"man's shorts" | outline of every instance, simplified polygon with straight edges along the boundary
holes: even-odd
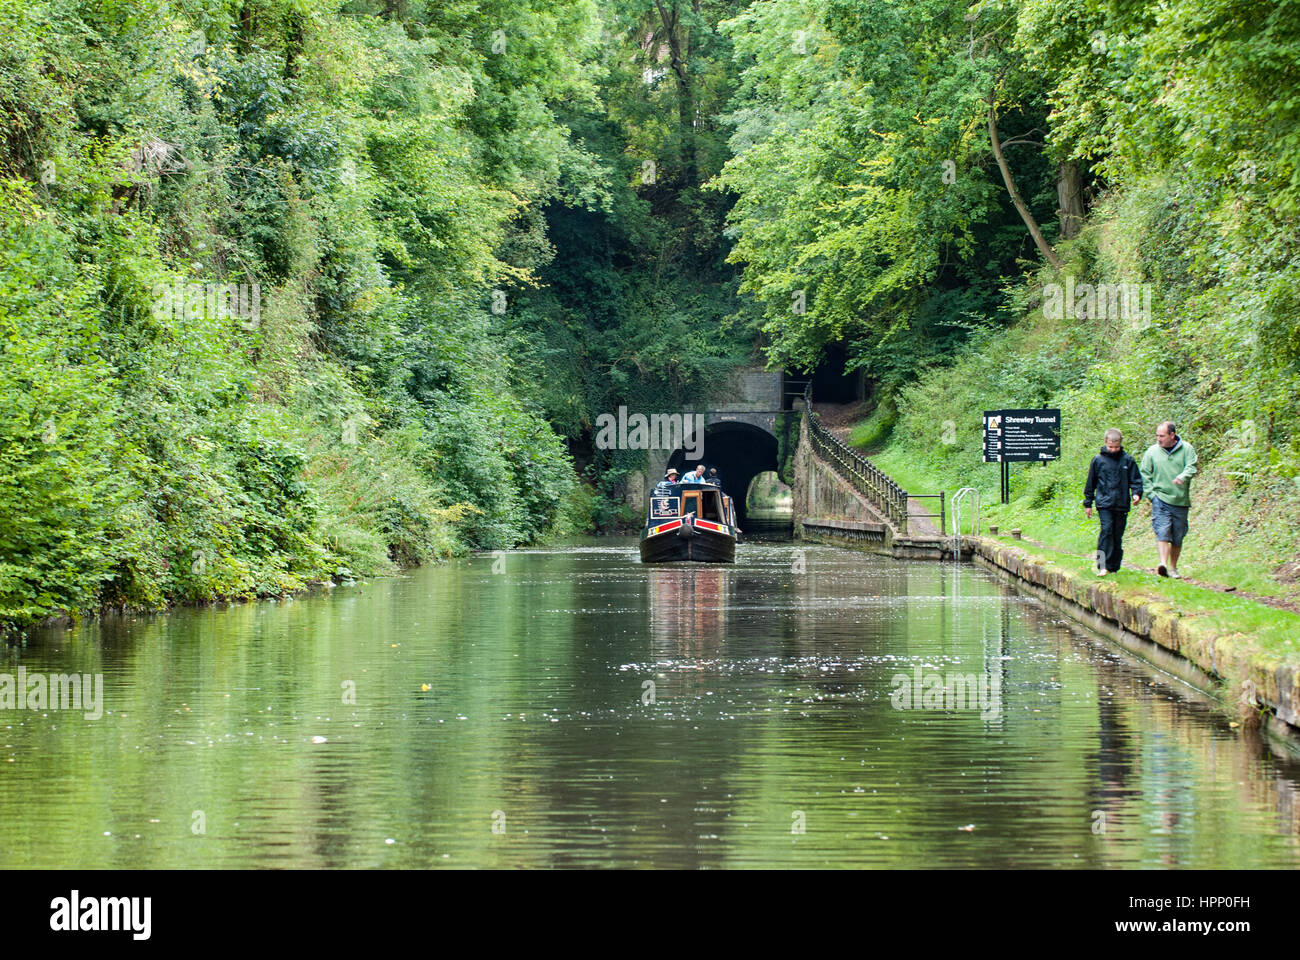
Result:
[[[1186,506],[1174,506],[1165,503],[1154,495],[1151,499],[1152,511],[1152,524],[1157,541],[1169,542],[1180,547],[1188,531],[1188,516],[1190,508]]]

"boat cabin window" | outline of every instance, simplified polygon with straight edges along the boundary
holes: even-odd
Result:
[[[718,522],[727,522],[722,512],[720,493],[711,491],[688,491],[683,493],[683,499],[682,510],[683,514],[694,513],[698,518]]]

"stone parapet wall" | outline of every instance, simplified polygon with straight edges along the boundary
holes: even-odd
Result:
[[[735,371],[724,394],[709,407],[716,412],[776,411],[782,408],[783,377],[781,371],[768,371],[758,367],[746,367]]]
[[[795,457],[795,472],[793,490],[794,513],[796,521],[806,517],[835,517],[845,520],[887,524],[883,515],[851,486],[830,466],[816,456],[809,441],[807,417],[800,420],[799,444]]]
[[[985,537],[963,537],[979,564],[1008,576],[1014,583],[1205,692],[1221,697],[1225,683],[1233,700],[1248,706],[1250,700],[1271,709],[1275,716],[1271,722],[1277,732],[1300,734],[1300,673],[1296,661],[1263,650],[1245,633],[1225,633],[1194,618],[1181,616],[1176,605],[1153,600],[1133,600],[1120,595],[1114,585],[1079,575],[1019,548]]]

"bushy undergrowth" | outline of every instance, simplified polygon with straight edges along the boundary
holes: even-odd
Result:
[[[1094,547],[1095,521],[1085,522],[1080,507],[1088,464],[1110,426],[1123,430],[1126,448],[1137,458],[1153,442],[1156,423],[1169,418],[1198,450],[1201,474],[1193,483],[1192,537],[1186,570],[1273,592],[1295,590],[1295,583],[1271,581],[1271,574],[1300,553],[1300,370],[1259,336],[1268,312],[1255,292],[1267,283],[1267,266],[1239,258],[1236,270],[1189,264],[1203,240],[1204,222],[1172,214],[1177,188],[1157,180],[1102,204],[1077,242],[1064,248],[1066,266],[1030,277],[1010,291],[1023,316],[1014,326],[981,334],[948,365],[932,368],[897,395],[898,418],[877,462],[917,492],[979,488],[988,516],[1084,554]],[[1012,466],[1012,504],[997,508],[998,466],[981,463],[981,414],[991,408],[1055,406],[1063,410],[1062,459],[1053,463]],[[1063,283],[1067,273],[1078,283],[1150,282],[1153,293],[1151,316],[1046,319],[1040,303],[1045,283]],[[1134,561],[1155,561],[1144,509],[1131,520]],[[859,436],[872,432],[871,419],[858,427]]]
[[[101,5],[56,1],[0,5],[0,627],[26,624],[60,611],[282,594],[316,581],[375,573],[476,547],[502,547],[542,537],[567,508],[583,512],[571,461],[529,390],[534,377],[494,329],[488,298],[493,284],[525,283],[544,243],[518,224],[520,211],[551,196],[568,167],[583,160],[549,105],[585,93],[575,69],[590,20],[583,4],[500,13],[503,28],[516,16],[545,18],[532,59],[505,77],[502,63],[456,39],[468,26],[434,8],[412,7],[404,24],[374,11],[307,4],[253,10],[242,19],[226,5],[155,0]]]

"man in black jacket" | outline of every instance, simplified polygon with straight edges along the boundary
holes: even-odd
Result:
[[[1130,507],[1138,503],[1143,492],[1142,479],[1135,459],[1122,449],[1122,436],[1119,430],[1113,428],[1106,431],[1105,445],[1091,463],[1085,488],[1083,505],[1087,516],[1091,518],[1094,501],[1098,511],[1100,526],[1097,548],[1096,572],[1100,577],[1120,569],[1123,554],[1122,541]]]

